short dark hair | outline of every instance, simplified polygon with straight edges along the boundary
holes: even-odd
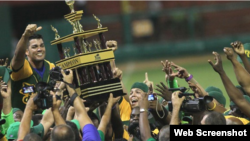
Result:
[[[74,123],[70,121],[66,121],[66,124],[71,127],[71,128],[75,135],[75,141],[80,141],[79,131],[75,123]]]
[[[40,34],[34,34],[28,38],[30,39],[28,40],[37,39],[43,39],[42,35]]]
[[[70,126],[69,126],[65,124],[60,124],[62,125],[58,125],[53,128],[51,135],[51,141],[70,141],[75,140],[75,135]],[[62,131],[62,130],[67,130],[63,132]]]
[[[29,133],[24,137],[23,141],[43,141],[41,137],[35,133]]]
[[[36,114],[32,116],[33,126],[35,126],[39,124],[40,124],[41,119],[42,121],[43,115],[41,114]]]
[[[209,112],[203,116],[207,115],[207,116],[204,122],[205,122],[206,125],[226,125],[226,120],[223,114],[215,111],[210,111],[212,112]]]
[[[170,125],[166,125],[162,127],[159,133],[159,141],[169,141],[170,139]]]

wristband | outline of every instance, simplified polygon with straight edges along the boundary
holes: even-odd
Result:
[[[193,78],[193,75],[191,74],[189,74],[189,77],[185,79],[187,83],[189,81]]]
[[[214,105],[213,108],[207,110],[213,111],[211,110],[214,110],[216,107],[216,102],[213,101]]]
[[[63,82],[69,86],[71,88],[75,89],[75,87],[73,83],[71,84],[64,81]]]
[[[147,112],[149,111],[146,109],[140,109],[140,113]]]
[[[72,106],[74,106],[74,101],[78,95],[77,93],[74,93],[70,98],[69,104]]]

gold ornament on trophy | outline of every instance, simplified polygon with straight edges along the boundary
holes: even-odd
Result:
[[[75,86],[76,93],[83,99],[88,101],[84,103],[86,107],[95,104],[99,104],[103,102],[108,100],[110,93],[113,93],[114,97],[125,95],[123,92],[122,86],[119,78],[113,78],[113,75],[110,62],[115,58],[113,50],[106,47],[105,42],[104,32],[108,31],[108,27],[103,27],[100,23],[100,19],[93,14],[98,23],[98,27],[95,29],[86,30],[84,31],[80,22],[84,10],[74,11],[74,0],[65,0],[70,9],[71,10],[69,14],[64,15],[64,17],[73,27],[73,33],[67,35],[59,38],[55,40],[51,41],[51,45],[56,45],[58,49],[60,60],[55,63],[55,64],[63,69],[72,69],[74,76],[73,83]],[[63,48],[63,43],[74,42],[73,50],[75,55],[69,56],[70,48]],[[94,36],[98,36],[99,40],[97,39],[92,42],[87,39]],[[96,50],[92,51],[91,47],[95,46]]]
[[[55,39],[59,39],[60,37],[56,28],[55,28],[51,25],[52,30],[55,32]]]
[[[74,7],[74,2],[76,1],[72,0],[65,0],[66,3],[69,7],[71,11],[71,13],[74,13],[75,12]]]
[[[100,23],[100,19],[93,14],[93,15],[97,22],[98,26],[97,28],[102,28],[102,24]]]

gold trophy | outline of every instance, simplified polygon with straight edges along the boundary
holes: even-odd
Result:
[[[75,1],[73,0],[65,0],[66,4],[70,7],[71,13],[74,13],[75,12],[74,7],[75,6],[73,6]]]
[[[98,21],[98,27],[95,29],[86,30],[84,31],[80,22],[84,10],[76,11],[74,9],[74,0],[66,0],[66,4],[70,7],[70,13],[63,16],[73,27],[73,32],[63,37],[61,37],[55,40],[51,41],[51,45],[56,45],[58,49],[60,60],[55,63],[55,64],[63,69],[71,69],[74,75],[73,84],[75,85],[77,94],[83,99],[87,100],[84,106],[90,106],[93,104],[100,103],[108,100],[110,93],[113,93],[114,97],[120,96],[124,95],[121,83],[119,78],[113,78],[113,74],[111,68],[110,61],[115,59],[114,53],[112,49],[108,49],[105,44],[105,38],[103,33],[108,31],[108,27],[102,27],[100,20],[94,14],[94,18]],[[69,42],[74,42],[74,50],[75,54],[72,56],[69,55],[70,48],[63,49],[63,43],[67,43]],[[94,40],[95,51],[92,51],[91,48],[94,44],[88,42],[87,39],[95,36],[99,36],[99,40]]]
[[[98,26],[97,28],[102,28],[102,24],[100,23],[100,19],[93,14],[93,15],[97,22]]]
[[[56,28],[55,28],[51,25],[52,30],[55,32],[55,39],[59,39],[60,37]]]

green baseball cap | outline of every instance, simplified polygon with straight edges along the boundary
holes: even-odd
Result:
[[[72,120],[70,121],[74,123],[75,123],[75,124],[77,127],[79,131],[81,129],[79,121],[75,119],[74,119]]]
[[[18,137],[18,132],[20,124],[20,122],[15,122],[11,124],[10,124],[9,128],[8,128],[6,136],[7,136],[7,139],[17,139]],[[33,121],[31,119],[31,126],[30,127],[34,126],[33,125]]]
[[[136,88],[138,88],[147,93],[149,88],[148,87],[145,83],[137,82],[136,82],[132,85],[131,89]]]
[[[205,90],[206,92],[215,91],[219,92],[223,94],[221,90],[222,89],[217,88],[219,87],[212,86],[208,86]]]
[[[221,104],[225,107],[226,103],[226,99],[223,94],[217,91],[210,91],[209,90],[208,95],[213,97],[215,99]]]
[[[245,53],[249,61],[250,61],[250,43],[246,43],[244,44],[243,44],[245,51]],[[242,62],[242,61],[239,56],[238,54],[237,59],[241,64]]]
[[[250,104],[250,97],[247,95],[243,95],[243,96]],[[235,104],[232,100],[230,103],[230,106],[234,106]]]
[[[23,111],[21,109],[17,108],[13,108],[13,114],[18,111]]]
[[[0,76],[5,83],[7,84],[10,78],[10,76],[11,70],[5,66],[0,66]]]

